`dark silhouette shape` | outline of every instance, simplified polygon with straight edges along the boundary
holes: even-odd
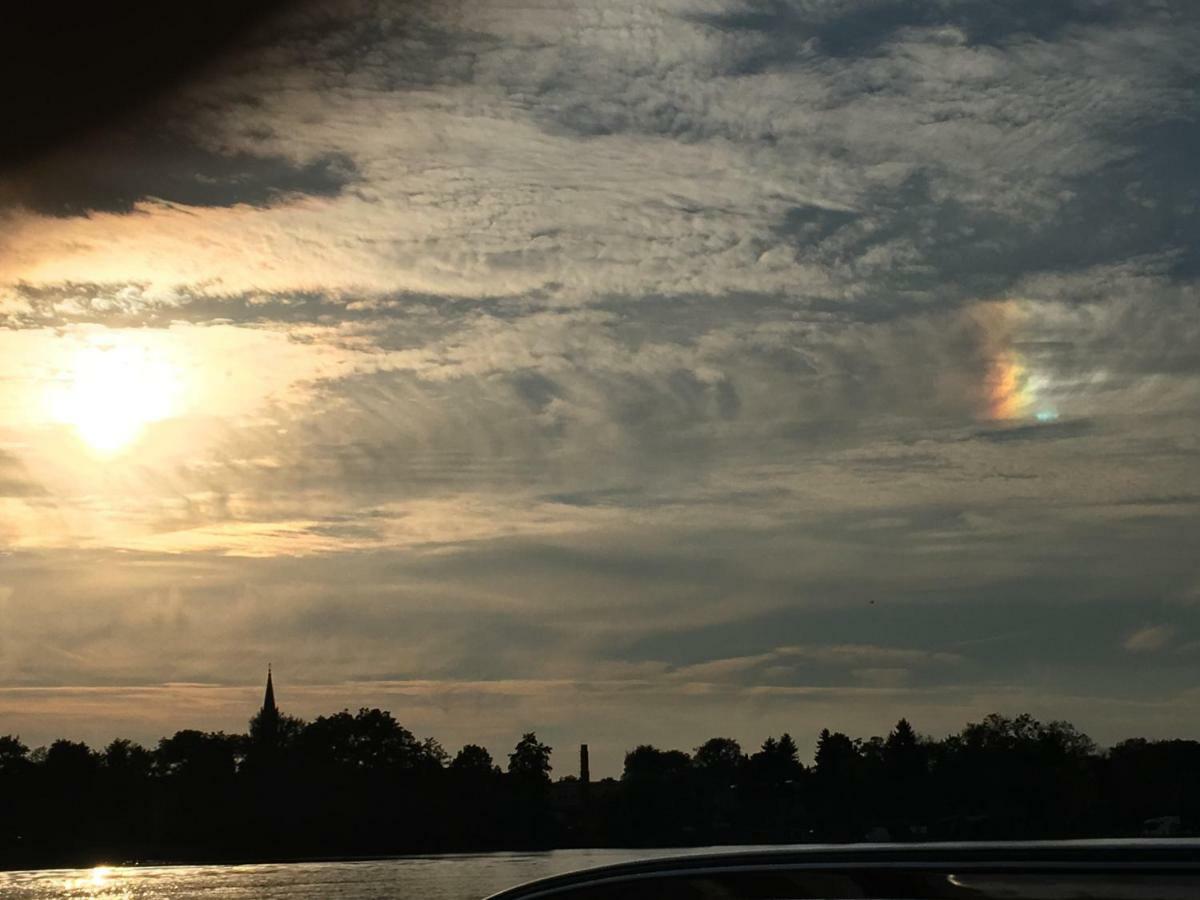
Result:
[[[509,757],[508,773],[523,781],[535,783],[549,783],[551,767],[550,760],[552,748],[539,742],[534,732],[528,732],[522,737]]]
[[[745,763],[746,759],[738,742],[729,738],[711,738],[695,750],[693,761],[697,767],[730,779],[735,778],[739,770]]]
[[[52,2],[19,4],[6,11],[0,69],[6,124],[0,143],[0,165],[26,160],[117,121],[160,98],[161,94],[249,37],[247,32],[284,0],[212,0],[203,4],[163,4],[149,0],[117,0],[102,4]]]
[[[67,739],[31,751],[17,736],[0,736],[0,864],[19,868],[145,859],[192,861],[581,846],[670,846],[749,842],[1097,837],[1194,832],[1200,824],[1200,741],[1127,739],[1106,752],[1068,723],[992,715],[940,740],[922,736],[904,718],[885,736],[860,739],[824,729],[818,736],[812,766],[806,766],[791,735],[770,736],[748,757],[731,737],[708,739],[691,754],[642,744],[626,753],[621,780],[592,780],[583,746],[580,773],[551,782],[552,749],[529,731],[515,744],[503,773],[484,746],[467,743],[451,759],[434,738],[419,738],[383,709],[344,710],[306,723],[279,710],[270,673],[263,703],[245,736],[186,729],[164,738],[151,750],[127,740],[114,740],[101,752]]]
[[[484,747],[473,744],[466,744],[456,755],[450,765],[452,771],[466,775],[472,775],[489,777],[499,774],[500,770],[494,763],[490,754]]]
[[[267,743],[274,743],[278,742],[279,722],[279,713],[275,700],[271,668],[269,664],[263,704],[257,717],[258,735],[255,735],[255,723],[252,722],[251,731],[252,737],[257,737]]]
[[[542,846],[552,841],[555,824],[550,797],[551,747],[540,742],[534,732],[526,732],[510,754],[507,776],[511,784],[511,790],[508,796],[509,809],[506,819],[513,836],[521,846]]]

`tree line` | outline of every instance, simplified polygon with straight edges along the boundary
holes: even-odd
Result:
[[[904,718],[886,736],[858,739],[824,729],[808,765],[790,734],[769,737],[751,754],[730,738],[714,737],[690,752],[641,745],[626,753],[622,777],[585,784],[573,775],[552,779],[552,748],[526,733],[500,766],[483,746],[468,744],[451,756],[434,738],[419,739],[384,710],[364,709],[319,717],[308,723],[283,715],[266,728],[257,716],[246,735],[183,730],[149,748],[121,738],[99,751],[66,739],[32,751],[15,736],[0,737],[0,866],[12,868],[111,861],[268,859],[569,846],[650,846],[855,840],[1026,839],[1138,835],[1151,823],[1185,831],[1200,822],[1200,742],[1130,739],[1104,751],[1069,723],[992,715],[940,740],[919,735]]]

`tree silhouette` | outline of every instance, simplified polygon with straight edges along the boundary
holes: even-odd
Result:
[[[817,830],[832,840],[849,840],[866,831],[871,812],[870,797],[865,776],[870,756],[863,753],[864,742],[853,740],[843,733],[824,729],[819,733],[814,762],[814,800],[818,811],[816,824]]]
[[[818,737],[811,767],[806,767],[790,734],[767,737],[749,758],[732,737],[711,738],[690,754],[641,744],[626,752],[621,780],[593,780],[586,802],[572,778],[551,783],[551,749],[530,731],[514,746],[503,774],[483,746],[467,743],[451,760],[434,738],[419,738],[384,710],[367,708],[317,717],[308,725],[279,713],[278,741],[269,755],[252,736],[185,729],[161,740],[153,750],[119,738],[98,753],[82,743],[62,739],[31,751],[17,736],[0,736],[0,867],[89,864],[101,859],[216,860],[589,845],[656,846],[746,842],[860,840],[884,826],[893,839],[1041,838],[1138,835],[1150,819],[1187,831],[1200,831],[1200,742],[1130,739],[1105,752],[1069,723],[992,714],[941,739],[923,737],[903,718],[885,735],[860,739],[826,729]]]
[[[31,802],[30,796],[34,781],[35,765],[29,758],[29,749],[16,735],[0,736],[0,797],[6,798],[0,805],[0,863],[7,857],[22,854],[24,833],[32,823],[28,819]]]
[[[437,743],[419,742],[412,732],[400,725],[390,713],[376,708],[363,708],[353,715],[345,710],[328,717],[319,717],[301,731],[297,741],[300,752],[321,763],[352,769],[370,770],[417,769],[440,766],[443,751]]]
[[[499,768],[495,765],[490,753],[484,747],[473,744],[466,744],[458,752],[450,764],[451,770],[463,776],[489,777],[499,773]]]
[[[540,742],[534,732],[526,732],[509,755],[508,774],[512,789],[509,798],[510,809],[507,821],[515,839],[522,845],[542,845],[547,842],[553,828],[549,796],[551,764],[550,757],[552,748]]]
[[[77,785],[92,780],[99,766],[99,758],[86,744],[61,739],[53,742],[47,750],[44,760],[45,771],[59,781],[67,781]]]
[[[763,743],[760,750],[750,757],[748,762],[754,781],[775,788],[797,781],[803,776],[804,768],[799,761],[798,748],[790,734],[784,733],[778,740],[769,736]]]
[[[11,735],[0,736],[0,775],[24,770],[24,766],[28,763],[29,748],[21,742],[19,737]]]
[[[621,841],[636,846],[683,842],[697,828],[696,791],[692,758],[681,750],[661,750],[650,745],[639,745],[625,755],[622,779],[622,810],[616,818],[622,824]]]
[[[126,739],[115,739],[106,747],[101,756],[104,766],[110,773],[135,779],[149,777],[154,764],[154,756],[149,750],[141,745]]]
[[[682,780],[690,772],[692,761],[687,753],[677,750],[663,751],[650,745],[640,745],[625,755],[622,781],[631,784],[648,784]]]
[[[696,767],[724,778],[733,778],[745,761],[745,757],[738,742],[732,738],[716,737],[710,739],[695,750],[693,758]]]
[[[879,799],[883,806],[879,819],[886,822],[892,837],[907,837],[908,823],[915,821],[924,822],[928,813],[928,753],[921,740],[907,719],[901,718],[883,743],[881,750],[881,769],[878,774],[879,782]]]
[[[264,714],[261,709],[249,721],[248,734],[252,748],[284,749],[291,746],[303,730],[306,724],[302,719],[284,714],[279,714],[273,717],[268,715],[264,721]]]
[[[539,742],[534,732],[529,732],[524,734],[509,756],[508,773],[520,781],[530,783],[549,783],[551,770],[550,757],[552,748]]]

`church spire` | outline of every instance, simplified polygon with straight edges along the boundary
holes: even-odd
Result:
[[[269,663],[266,685],[262,707],[251,721],[250,728],[251,736],[258,745],[268,747],[275,747],[279,741],[280,715],[275,699],[271,667]]]
[[[265,692],[262,710],[264,716],[270,716],[277,719],[278,715],[278,710],[275,702],[272,678],[271,664],[269,662]]]

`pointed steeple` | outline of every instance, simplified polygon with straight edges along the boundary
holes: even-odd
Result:
[[[278,710],[275,702],[272,678],[271,664],[269,662],[265,692],[262,710],[265,715],[271,716],[277,719],[278,715]]]
[[[251,721],[250,728],[251,735],[257,745],[268,747],[274,747],[279,740],[280,714],[275,700],[271,667],[268,664],[268,672],[262,708]]]

